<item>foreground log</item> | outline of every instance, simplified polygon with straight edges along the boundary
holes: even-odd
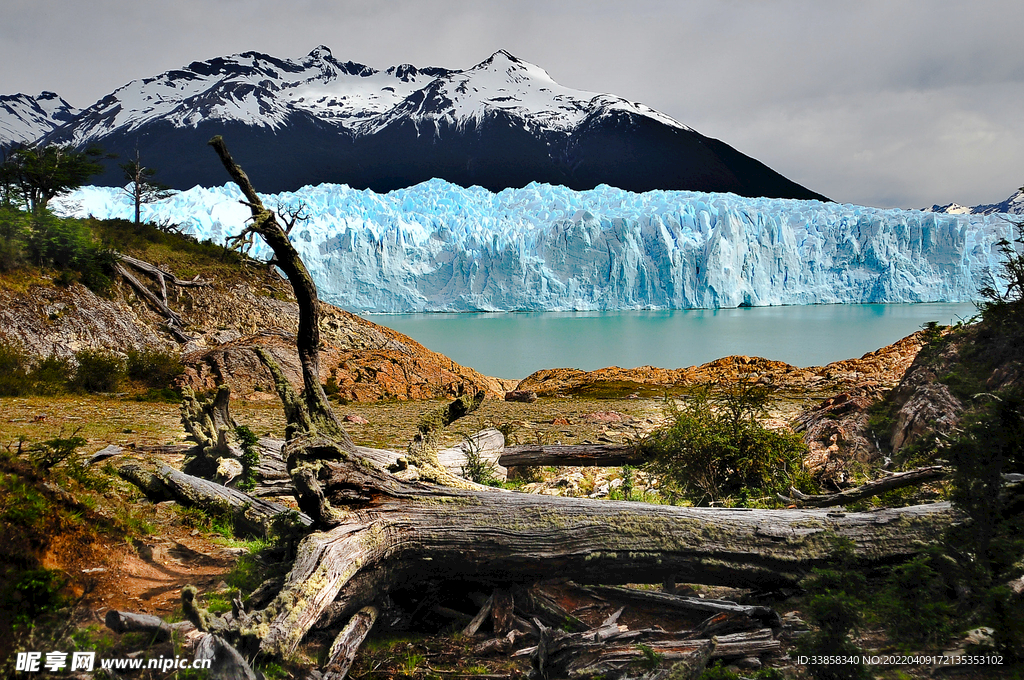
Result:
[[[796,585],[811,568],[825,564],[835,552],[838,539],[851,541],[856,559],[864,566],[910,557],[921,545],[935,540],[952,519],[948,503],[848,515],[813,509],[782,511],[691,508],[449,489],[417,485],[400,485],[373,499],[373,507],[348,513],[348,523],[306,537],[280,596],[263,612],[256,612],[252,628],[239,632],[266,653],[284,654],[292,651],[339,594],[348,600],[348,612],[334,612],[341,618],[374,601],[382,590],[438,579],[500,584],[524,584],[556,575],[582,583],[660,582],[670,573],[683,582],[770,589]],[[347,584],[359,571],[387,563],[386,575],[373,588],[347,589]]]
[[[947,476],[948,472],[943,466],[930,466],[905,472],[895,473],[887,477],[869,482],[861,486],[833,494],[811,495],[805,494],[794,488],[790,488],[789,497],[780,495],[780,499],[789,502],[795,502],[802,506],[809,507],[828,507],[846,504],[872,497],[894,490],[938,480]]]
[[[138,632],[150,635],[153,642],[164,642],[171,638],[172,630],[171,626],[158,617],[153,615],[132,613],[115,610],[109,610],[105,616],[104,622],[107,627],[118,634],[123,634],[129,632]]]
[[[359,647],[370,631],[376,621],[379,612],[376,607],[369,606],[362,609],[354,615],[337,637],[329,650],[327,667],[325,667],[322,680],[344,680],[354,660]]]
[[[521,650],[516,655],[530,654],[533,671],[530,677],[534,679],[588,677],[605,676],[620,677],[627,672],[643,677],[658,670],[664,664],[670,664],[672,668],[670,677],[682,680],[692,680],[702,672],[716,649],[716,643],[711,640],[687,640],[663,631],[614,631],[603,635],[596,631],[570,633],[543,627],[538,646]]]
[[[742,605],[730,601],[672,595],[665,593],[610,586],[594,586],[586,590],[598,595],[619,601],[631,602],[647,608],[659,608],[699,614],[705,616],[725,613],[730,614],[741,614],[762,622],[764,626],[777,627],[781,623],[777,613],[769,607],[753,605]]]
[[[284,520],[292,511],[286,506],[250,496],[242,492],[205,479],[189,475],[161,463],[146,465],[134,461],[121,466],[118,471],[121,477],[134,484],[152,499],[172,499],[187,506],[199,507],[213,515],[228,515],[232,520],[235,531],[245,535],[266,538],[271,534],[274,523]],[[293,520],[304,527],[313,523],[311,518],[301,513],[294,513]]]
[[[519,445],[505,448],[498,460],[499,464],[505,467],[526,466],[581,466],[610,467],[626,465],[638,465],[646,462],[635,446],[626,445],[603,445],[583,444],[581,445]]]
[[[408,475],[409,470],[383,468],[349,439],[329,405],[319,382],[319,317],[316,287],[289,239],[218,137],[211,141],[229,173],[241,189],[252,212],[252,230],[267,240],[294,289],[300,313],[297,341],[305,390],[298,396],[279,372],[271,370],[288,419],[287,441],[282,450],[300,508],[312,518],[315,529],[299,546],[297,557],[280,593],[265,608],[242,617],[225,633],[247,653],[289,654],[324,616],[339,621],[378,601],[388,590],[429,581],[457,580],[505,588],[559,575],[583,583],[663,582],[671,576],[680,581],[770,589],[797,583],[810,569],[828,562],[841,542],[852,547],[853,560],[863,565],[892,562],[913,555],[920,546],[936,539],[955,517],[947,503],[865,513],[837,513],[814,509],[783,511],[659,506],[480,490],[447,473],[431,453],[429,431],[410,447],[408,463],[418,465],[426,474]],[[711,643],[689,641],[680,650],[659,652],[686,658],[711,654]],[[480,399],[467,394],[450,407],[452,416]]]

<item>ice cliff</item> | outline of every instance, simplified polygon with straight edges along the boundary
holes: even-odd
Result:
[[[478,187],[464,188],[439,180],[384,194],[327,184],[263,198],[267,206],[304,204],[311,218],[296,225],[291,235],[326,300],[350,310],[375,312],[648,309],[653,308],[707,308],[800,304],[968,301],[999,272],[996,241],[1013,236],[1011,225],[999,215],[951,215],[799,200],[742,198],[735,195],[675,191],[629,192],[605,186],[580,192],[540,183],[494,193]],[[143,219],[180,224],[188,234],[218,242],[240,230],[249,214],[234,185],[186,190],[167,200],[144,207]],[[84,187],[59,202],[69,214],[128,218],[132,213],[129,197],[116,188]]]

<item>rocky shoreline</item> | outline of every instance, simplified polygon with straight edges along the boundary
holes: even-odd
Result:
[[[198,392],[214,388],[221,380],[231,386],[234,397],[252,400],[273,399],[271,378],[253,350],[261,346],[273,355],[296,386],[300,384],[294,340],[298,315],[288,284],[261,271],[247,270],[243,281],[214,282],[208,287],[170,289],[170,306],[179,312],[192,341],[182,346],[173,339],[162,316],[149,308],[130,287],[118,282],[106,298],[76,283],[61,288],[42,276],[14,285],[0,285],[0,340],[17,343],[36,356],[71,356],[82,348],[118,352],[149,349],[180,351],[187,368],[183,384]],[[533,391],[540,396],[570,395],[602,397],[653,396],[699,384],[754,379],[787,391],[817,394],[836,393],[867,381],[889,388],[897,384],[921,346],[921,332],[861,357],[819,366],[801,367],[757,357],[729,356],[698,366],[672,369],[649,366],[634,368],[610,367],[592,371],[564,368],[544,369],[518,381],[489,377],[426,348],[409,337],[323,302],[321,378],[341,402],[366,402],[443,398],[478,389],[498,398],[511,390]]]

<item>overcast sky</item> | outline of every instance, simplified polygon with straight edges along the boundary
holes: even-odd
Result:
[[[315,0],[4,0],[0,30],[0,93],[54,91],[83,108],[132,79],[148,77],[199,60],[250,50],[296,59],[323,43],[339,58],[382,68],[402,63],[467,69],[500,48],[539,65],[564,86],[620,95],[653,106],[704,134],[722,140],[798,182],[838,201],[885,207],[920,207],[953,201],[969,205],[1002,201],[1024,183],[1024,4],[1019,0],[650,0],[612,1]]]

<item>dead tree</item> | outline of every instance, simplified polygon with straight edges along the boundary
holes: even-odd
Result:
[[[117,252],[116,257],[117,261],[114,267],[136,292],[162,313],[167,320],[167,327],[179,342],[187,342],[194,339],[184,333],[184,325],[180,316],[169,307],[167,292],[167,282],[180,287],[203,287],[210,286],[209,282],[201,280],[198,276],[191,280],[181,280],[171,273],[152,264]],[[160,286],[160,296],[153,292],[139,280],[127,269],[127,265],[154,277]]]
[[[305,389],[299,396],[265,355],[287,415],[287,439],[282,451],[300,509],[312,518],[314,531],[304,539],[280,593],[262,609],[238,617],[217,634],[237,645],[242,653],[289,654],[330,608],[334,620],[342,622],[380,601],[388,590],[432,580],[456,580],[509,588],[556,576],[592,584],[677,581],[766,588],[795,584],[810,568],[830,559],[839,538],[852,544],[855,558],[866,565],[910,556],[920,545],[934,540],[955,517],[947,503],[865,513],[839,513],[818,509],[780,511],[678,507],[554,497],[482,489],[446,472],[427,442],[413,443],[403,469],[390,469],[375,462],[372,451],[355,446],[331,410],[319,381],[319,303],[314,282],[272,212],[265,209],[245,174],[232,159],[220,137],[210,141],[252,210],[252,229],[270,245],[294,289],[300,312],[297,342]]]
[[[858,501],[898,489],[940,480],[948,475],[948,471],[941,466],[929,466],[899,473],[893,473],[880,479],[868,482],[859,487],[848,489],[832,494],[812,495],[803,493],[791,486],[789,497],[779,494],[780,501],[793,502],[805,507],[824,507],[837,506]]]

